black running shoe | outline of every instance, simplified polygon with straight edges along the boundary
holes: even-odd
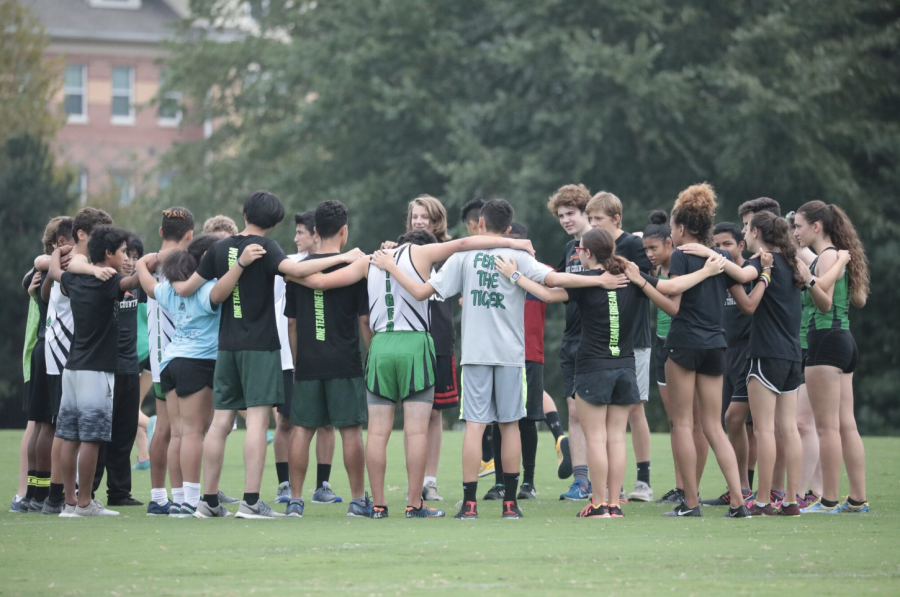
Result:
[[[523,483],[517,495],[517,499],[536,499],[536,490],[534,486],[530,483]]]
[[[682,503],[677,505],[675,509],[669,512],[664,513],[663,516],[678,517],[702,517],[702,512],[700,506],[691,508]]]
[[[684,493],[682,489],[678,488],[674,488],[665,494],[659,499],[654,502],[660,504],[679,504],[684,502]]]
[[[507,519],[519,519],[523,518],[523,514],[515,501],[504,501],[502,514],[502,518]]]
[[[137,500],[130,496],[115,500],[110,500],[107,505],[111,506],[126,507],[133,507],[142,506],[146,505],[141,501]]]
[[[505,489],[503,484],[497,484],[492,487],[488,491],[483,498],[485,500],[503,500],[505,496]]]
[[[467,501],[462,504],[460,511],[453,517],[456,519],[467,520],[476,519],[478,518],[477,507],[477,502],[471,501]]]
[[[384,519],[389,517],[388,512],[387,506],[373,506],[369,517],[373,519]]]
[[[742,504],[742,505],[736,508],[729,507],[725,515],[725,518],[748,518],[752,517],[749,509],[746,504]]]

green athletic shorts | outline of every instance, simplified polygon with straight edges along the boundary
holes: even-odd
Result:
[[[218,350],[214,376],[214,409],[219,410],[241,410],[251,407],[281,405],[284,400],[280,351]]]
[[[369,349],[366,370],[366,387],[370,393],[395,402],[434,386],[436,375],[436,358],[433,340],[429,332],[401,331],[376,333]]]
[[[294,380],[290,419],[292,424],[310,429],[332,425],[338,428],[359,425],[367,423],[367,409],[364,380],[360,377],[317,380]]]

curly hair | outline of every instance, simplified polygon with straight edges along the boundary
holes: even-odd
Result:
[[[584,213],[591,196],[590,191],[582,184],[569,184],[558,189],[549,199],[547,206],[550,212],[556,215],[559,209],[563,207],[573,207]]]
[[[452,238],[447,231],[447,211],[439,200],[429,195],[425,194],[414,199],[408,204],[408,208],[406,222],[406,228],[407,232],[412,231],[412,219],[413,207],[418,206],[424,208],[433,226],[433,233],[439,242],[447,242]]]
[[[233,219],[224,215],[216,215],[206,220],[203,227],[203,233],[206,234],[219,232],[223,232],[230,236],[237,235],[239,231],[237,226]]]
[[[846,213],[838,206],[815,200],[802,205],[797,211],[810,224],[817,222],[821,223],[823,234],[829,237],[836,248],[849,251],[851,260],[847,266],[848,284],[849,290],[859,302],[868,297],[870,289],[870,276],[867,257],[862,243],[855,228]]]
[[[610,233],[604,229],[598,228],[594,228],[587,232],[582,237],[581,242],[583,247],[589,250],[594,257],[600,264],[602,269],[616,275],[624,273],[626,268],[627,262],[625,259],[615,254],[615,242]]]
[[[67,238],[71,237],[71,231],[73,222],[73,218],[64,216],[58,216],[51,219],[46,226],[42,238],[42,242],[45,254],[50,255],[56,246],[60,232],[61,227],[65,228],[69,233],[64,235]]]
[[[779,251],[784,257],[792,269],[792,276],[794,284],[797,288],[804,288],[805,284],[800,274],[797,262],[797,247],[792,238],[789,225],[786,220],[768,211],[761,211],[755,213],[750,222],[750,230],[755,229],[760,233],[760,238],[767,248]]]
[[[712,246],[712,236],[711,232],[714,224],[717,204],[715,191],[709,183],[704,183],[692,185],[680,193],[673,208],[671,216],[674,224],[683,226],[703,244],[707,246]]]

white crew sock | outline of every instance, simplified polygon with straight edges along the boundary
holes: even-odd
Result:
[[[200,483],[183,482],[183,486],[184,502],[195,508],[199,505],[201,488]]]
[[[183,487],[172,487],[172,495],[173,503],[181,505],[185,500],[185,496]]]
[[[423,487],[427,485],[428,485],[429,482],[432,482],[436,484],[436,477],[429,476],[425,476],[423,484]]]
[[[165,506],[169,502],[166,490],[166,488],[151,488],[151,500],[161,506]]]

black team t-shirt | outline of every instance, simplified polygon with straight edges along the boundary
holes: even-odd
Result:
[[[347,287],[324,290],[314,290],[292,282],[287,283],[284,316],[296,320],[297,338],[297,352],[295,366],[295,379],[299,381],[359,377],[363,375],[362,361],[359,345],[359,317],[368,313],[367,281],[363,279]],[[306,262],[333,256],[337,253],[313,254],[306,258]],[[340,264],[322,271],[328,273],[344,268],[348,264]]]
[[[637,294],[643,294],[636,285],[628,284],[626,287],[614,290],[608,290],[598,287],[566,289],[570,300],[580,307],[582,332],[576,360],[576,372],[581,373],[614,368],[635,368],[633,330],[638,311]],[[585,270],[580,275],[597,276],[604,274],[603,270]]]
[[[206,280],[221,278],[234,264],[246,246],[257,243],[267,252],[244,269],[238,283],[231,294],[222,305],[219,334],[219,350],[246,350],[267,351],[280,350],[274,303],[274,277],[280,274],[277,267],[287,258],[276,241],[264,237],[253,235],[236,235],[219,240],[211,246],[199,265],[197,273]]]
[[[454,323],[453,300],[443,300],[435,293],[429,300],[429,304],[431,324],[430,332],[434,342],[436,355],[446,356],[455,355],[456,334]],[[435,265],[434,271],[439,271],[444,262]]]
[[[743,313],[732,296],[730,290],[726,294],[723,316],[723,324],[726,343],[730,347],[740,343],[749,341],[752,316]],[[748,295],[752,292],[753,286],[753,282],[742,284],[745,293]]]
[[[570,300],[565,303],[565,320],[566,324],[562,340],[564,342],[579,342],[581,337],[582,322],[578,305],[575,301]],[[572,239],[566,246],[565,255],[563,260],[557,268],[557,271],[561,273],[578,273],[583,271],[583,267],[576,251],[575,247],[579,246],[580,241],[576,239]]]
[[[146,294],[141,301],[141,292],[128,290],[120,298],[118,307],[119,351],[118,364],[116,374],[140,374],[140,369],[137,350],[137,311],[139,302],[146,302]]]
[[[750,333],[750,358],[776,358],[799,362],[801,358],[801,349],[799,335],[802,308],[801,303],[801,290],[794,286],[792,268],[781,253],[772,253],[774,261],[772,269],[766,271],[770,272],[772,281],[766,290],[752,318]],[[747,262],[761,273],[763,268],[758,257]]]
[[[704,280],[682,294],[679,311],[672,321],[665,348],[709,349],[726,347],[723,325],[723,316],[726,290],[737,283],[723,272]],[[686,275],[702,269],[706,263],[706,258],[686,254],[677,249],[671,255],[669,277]],[[719,249],[712,250],[732,261],[728,253]]]
[[[91,275],[81,275],[64,272],[61,278],[61,287],[70,300],[74,325],[74,329],[66,369],[94,371],[113,373],[117,371],[119,352],[119,335],[117,321],[117,313],[123,293],[119,289],[119,283],[123,276],[117,274],[106,281],[102,281]]]
[[[642,273],[648,274],[653,267],[644,249],[642,239],[624,231],[615,241],[616,249],[616,254],[636,264]],[[637,297],[637,312],[634,320],[633,339],[635,348],[651,348],[651,340],[649,308],[650,300],[642,291]]]

